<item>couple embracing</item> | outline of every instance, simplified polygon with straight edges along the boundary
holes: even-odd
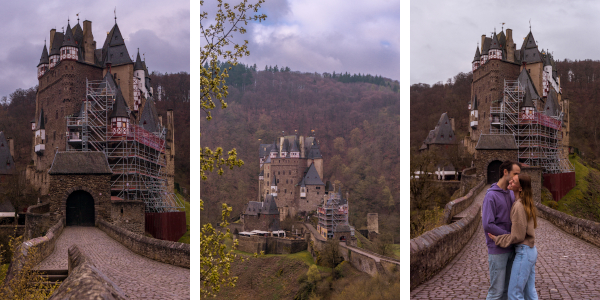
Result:
[[[482,221],[488,249],[488,258],[490,277],[490,287],[488,291],[487,299],[538,299],[537,293],[535,289],[535,265],[537,258],[537,250],[534,244],[534,230],[537,226],[536,209],[532,195],[531,178],[525,174],[520,174],[521,166],[518,162],[506,161],[500,166],[500,180],[492,185],[485,195],[482,207]]]

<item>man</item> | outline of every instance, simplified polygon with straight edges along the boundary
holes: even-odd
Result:
[[[513,192],[507,189],[510,181],[514,176],[519,174],[521,167],[518,162],[506,161],[501,164],[499,171],[502,177],[488,189],[483,202],[482,209],[482,222],[486,238],[488,250],[488,260],[490,276],[490,286],[486,300],[497,299],[507,299],[507,295],[508,287],[512,265],[514,258],[514,248],[512,245],[507,248],[503,248],[496,246],[494,242],[488,235],[488,233],[495,235],[509,234],[511,229],[510,211],[515,198]]]

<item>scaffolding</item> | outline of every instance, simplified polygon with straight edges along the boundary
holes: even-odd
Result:
[[[574,172],[574,167],[566,157],[562,157],[559,146],[562,140],[562,130],[563,111],[557,116],[549,116],[542,112],[537,111],[538,100],[533,100],[533,107],[522,107],[526,92],[524,86],[517,80],[504,80],[503,98],[500,102],[490,108],[491,123],[490,134],[514,134],[518,150],[518,158],[520,162],[532,166],[542,167],[544,173],[555,174],[559,173]]]
[[[348,222],[348,202],[341,197],[341,192],[339,193],[329,192],[329,198],[325,200],[323,204],[318,206],[317,210],[318,216],[318,220],[317,231],[324,237],[330,239],[334,237],[334,233],[338,231],[338,226],[343,225],[347,225],[344,227],[349,227]]]
[[[175,194],[167,189],[166,162],[165,150],[167,129],[159,124],[157,132],[150,132],[138,125],[129,123],[124,127],[112,126],[109,114],[116,99],[117,89],[108,80],[92,81],[86,79],[86,98],[83,102],[81,111],[78,116],[67,117],[67,151],[99,151],[104,152],[112,172],[111,181],[111,198],[116,199],[144,201],[146,212],[156,213],[180,211],[184,206]]]

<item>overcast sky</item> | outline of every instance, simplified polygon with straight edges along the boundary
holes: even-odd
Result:
[[[445,5],[439,5],[440,1],[420,0],[411,2],[411,34],[410,38],[411,58],[411,84],[420,83],[434,84],[439,81],[445,82],[460,72],[470,72],[477,45],[481,40],[481,35],[485,34],[489,37],[495,28],[499,32],[504,21],[504,29],[509,28],[513,30],[513,40],[519,49],[529,30],[529,22],[531,18],[531,30],[540,50],[548,48],[556,60],[570,59],[574,60],[591,59],[600,60],[600,44],[597,37],[600,36],[600,2],[594,1],[489,1],[467,0],[443,2]]]
[[[138,46],[141,54],[145,53],[147,66],[150,72],[190,72],[190,15],[189,10],[190,2],[185,0],[171,1],[158,1],[154,0],[136,1],[84,1],[42,1],[2,1],[2,8],[0,12],[0,74],[0,97],[7,96],[18,88],[30,88],[37,84],[37,67],[42,52],[45,38],[49,49],[49,32],[53,27],[62,32],[62,27],[67,27],[67,17],[72,27],[77,24],[77,13],[79,13],[81,27],[84,20],[92,20],[92,31],[98,48],[102,47],[107,33],[114,25],[114,10],[116,6],[117,21],[130,55],[136,55]]]
[[[279,0],[266,2],[260,11],[268,16],[266,22],[249,24],[247,34],[235,36],[238,41],[246,39],[249,43],[250,56],[243,59],[243,63],[251,65],[256,64],[260,71],[267,65],[289,66],[292,70],[306,72],[343,72],[379,75],[396,80],[399,80],[400,5],[398,0],[359,1],[355,0]],[[214,8],[207,4],[200,9],[209,12],[209,22],[214,20]]]

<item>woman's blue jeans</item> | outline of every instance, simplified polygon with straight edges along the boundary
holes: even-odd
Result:
[[[523,244],[515,245],[515,257],[513,262],[508,290],[508,299],[518,299],[537,300],[538,298],[535,286],[535,266],[538,254],[536,246],[530,247]]]

